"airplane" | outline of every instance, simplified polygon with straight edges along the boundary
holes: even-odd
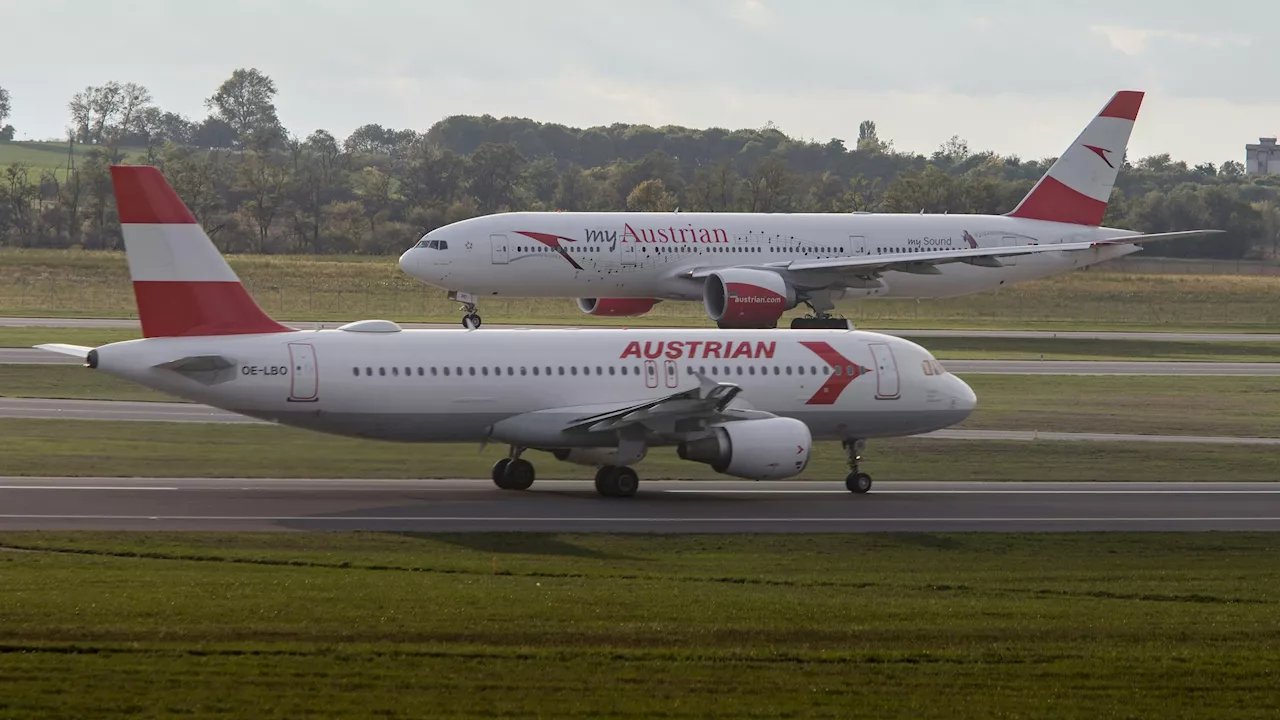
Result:
[[[400,257],[400,268],[422,282],[449,290],[449,298],[462,302],[464,327],[479,328],[478,300],[481,296],[578,298],[579,309],[595,317],[642,316],[663,300],[701,301],[709,318],[722,328],[775,328],[783,312],[804,303],[814,316],[793,319],[792,328],[849,328],[847,321],[831,316],[835,300],[869,298],[943,298],[975,293],[1092,265],[1136,252],[1143,243],[1209,235],[1219,230],[1197,230],[1146,234],[1100,226],[1144,93],[1120,90],[1011,212],[1004,215],[850,213],[761,214],[757,213],[522,212],[494,214],[461,221],[431,231]]]
[[[295,330],[274,320],[261,309],[157,168],[142,166],[112,166],[111,173],[143,338],[94,347],[52,343],[35,347],[83,359],[87,367],[175,396],[270,422],[339,435],[414,443],[467,442],[507,444],[510,452],[492,467],[492,480],[500,489],[525,490],[535,481],[534,465],[522,455],[529,450],[544,451],[562,461],[596,467],[595,488],[606,497],[632,497],[640,484],[633,466],[653,447],[674,446],[680,458],[741,479],[791,478],[806,469],[814,440],[841,440],[849,460],[848,490],[865,494],[873,482],[858,464],[867,439],[924,433],[961,422],[975,408],[976,396],[965,382],[946,371],[925,348],[900,338],[855,330],[569,329],[405,329],[384,319],[359,320],[334,329]]]

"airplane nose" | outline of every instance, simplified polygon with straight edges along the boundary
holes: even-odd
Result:
[[[414,249],[410,249],[402,254],[399,259],[399,266],[406,274],[414,275],[417,268],[417,258]]]
[[[955,375],[949,375],[950,379],[953,385],[952,392],[953,401],[955,409],[964,413],[961,419],[968,416],[976,408],[977,402],[976,394],[969,385]]]

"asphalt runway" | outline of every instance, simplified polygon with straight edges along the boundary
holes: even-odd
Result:
[[[0,398],[0,417],[4,418],[207,423],[228,424],[270,424],[263,421],[203,405],[190,403],[45,399],[40,398]],[[1179,436],[1099,433],[1076,433],[1031,431],[946,429],[920,435],[919,437],[943,439],[1038,441],[1042,440],[1083,441],[1270,445],[1280,445],[1280,437]]]
[[[1077,361],[1030,360],[1022,361],[998,360],[947,360],[942,362],[946,369],[957,374],[1027,374],[1050,375],[1167,375],[1190,376],[1280,376],[1280,363],[1179,362]],[[83,363],[76,358],[33,348],[0,348],[0,364],[49,365],[75,365]]]
[[[867,327],[863,329],[904,337],[1011,338],[1037,339],[1050,338],[1083,340],[1087,339],[1171,341],[1182,342],[1280,342],[1280,334],[1228,333],[1138,332],[1108,331],[1032,331],[1008,330],[886,330]],[[110,328],[139,329],[139,323],[132,319],[86,318],[40,318],[0,317],[0,327],[23,327]],[[460,323],[400,323],[404,328],[453,328],[460,327]],[[314,329],[319,324],[311,323],[285,323],[299,329]],[[343,323],[338,321],[319,323],[328,328],[333,328]],[[502,327],[501,323],[489,323],[487,327]]]
[[[588,481],[540,481],[528,492],[499,491],[487,480],[313,480],[46,478],[0,478],[0,530],[301,531],[356,530],[438,532],[487,531],[715,533],[728,532],[796,533],[800,532],[963,531],[1002,532],[1077,531],[1280,531],[1280,483],[880,483],[865,495],[853,495],[837,482],[644,481],[638,495],[627,499],[602,499]]]

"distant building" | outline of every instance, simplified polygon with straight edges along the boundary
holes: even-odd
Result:
[[[1246,165],[1245,170],[1246,174],[1280,174],[1280,148],[1275,137],[1261,137],[1258,144],[1246,144]]]

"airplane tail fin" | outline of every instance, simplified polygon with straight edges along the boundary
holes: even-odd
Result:
[[[144,337],[172,337],[291,332],[290,328],[275,322],[257,305],[200,225],[156,167],[119,165],[109,168],[124,238],[125,249]]]
[[[1008,216],[1091,226],[1101,224],[1144,94],[1137,91],[1119,91],[1115,95]]]

